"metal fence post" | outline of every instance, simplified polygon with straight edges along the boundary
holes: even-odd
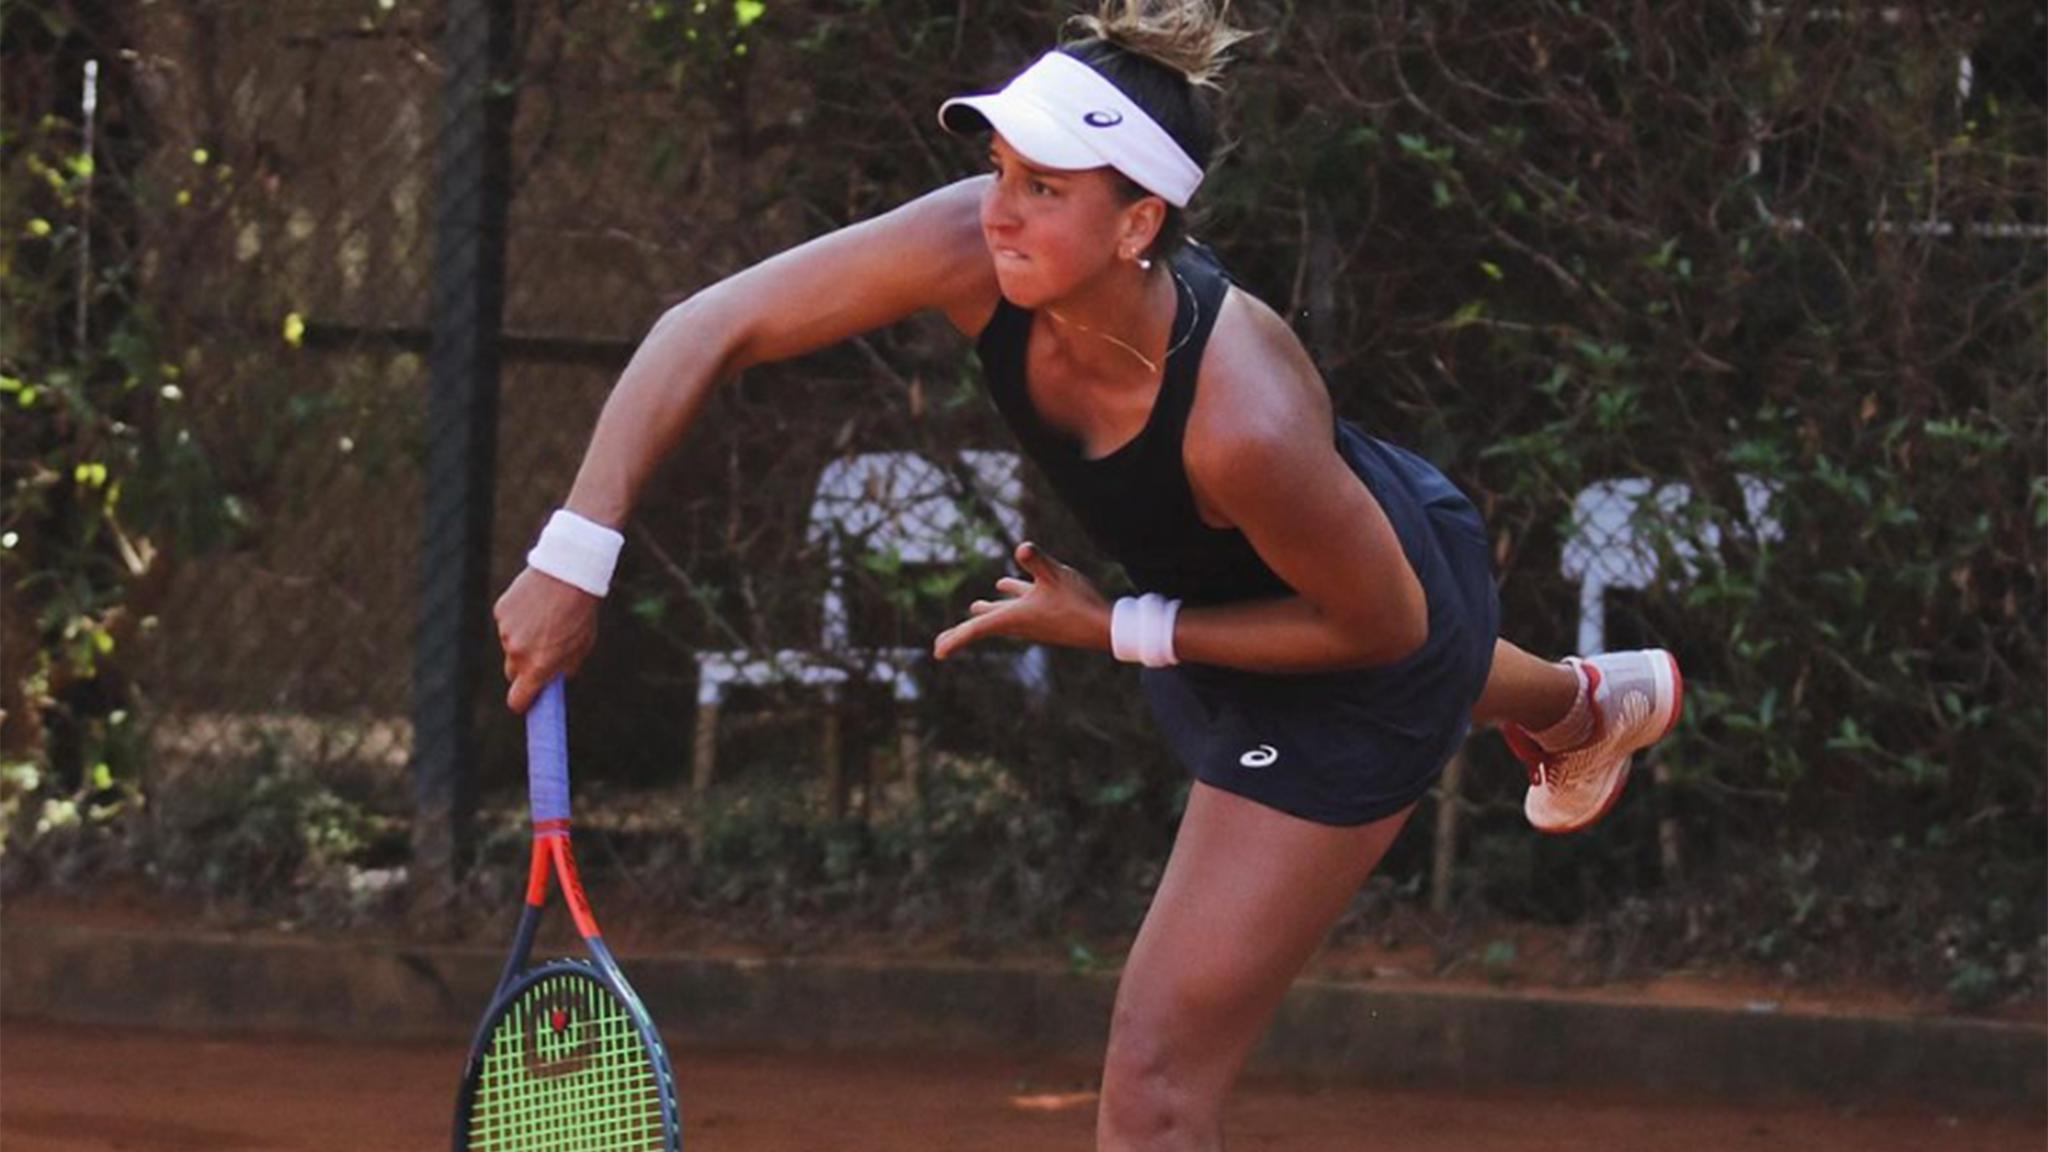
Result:
[[[412,765],[416,803],[413,842],[416,878],[430,888],[452,881],[464,863],[474,802],[474,696],[486,652],[489,561],[509,180],[511,0],[449,0],[442,50],[445,71],[438,150],[428,433],[423,523],[421,606],[415,645],[415,736]]]

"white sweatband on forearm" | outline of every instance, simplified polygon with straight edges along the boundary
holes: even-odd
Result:
[[[1174,652],[1173,635],[1180,601],[1167,599],[1154,592],[1135,598],[1128,597],[1118,600],[1112,608],[1112,652],[1119,661],[1155,668],[1171,666],[1179,662]]]
[[[1130,597],[1117,599],[1112,608],[1111,634],[1112,652],[1116,660],[1127,663],[1137,663],[1142,660],[1137,641],[1137,623],[1139,599]]]
[[[1144,662],[1147,667],[1160,668],[1172,666],[1178,663],[1174,648],[1174,632],[1181,601],[1161,598],[1155,598],[1151,623],[1141,635],[1141,641],[1145,643]]]
[[[601,599],[607,594],[624,537],[616,530],[594,522],[566,509],[559,509],[552,515],[535,546],[527,554],[527,565]]]

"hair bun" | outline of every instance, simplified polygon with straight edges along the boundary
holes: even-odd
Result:
[[[1228,23],[1229,0],[1103,0],[1095,14],[1074,16],[1069,25],[1084,33],[1183,74],[1191,85],[1215,87],[1228,60],[1227,53],[1232,46],[1256,33]]]

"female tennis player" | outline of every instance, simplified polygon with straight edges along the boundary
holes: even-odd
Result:
[[[606,403],[573,488],[496,609],[513,710],[523,710],[551,676],[575,671],[589,651],[627,514],[656,463],[681,438],[717,381],[933,309],[976,342],[991,397],[1024,448],[1099,547],[1120,563],[1139,594],[1111,602],[1077,572],[1027,542],[1015,554],[1024,578],[1007,578],[934,642],[939,659],[989,638],[1070,645],[1143,665],[1142,686],[1158,722],[1194,780],[1168,864],[1122,974],[1102,1081],[1099,1149],[1217,1149],[1225,1094],[1277,1003],[1474,723],[1499,725],[1531,770],[1526,812],[1538,829],[1572,832],[1597,820],[1621,792],[1632,754],[1665,734],[1679,714],[1681,682],[1671,655],[1652,650],[1548,662],[1497,638],[1497,604],[1484,527],[1472,504],[1428,463],[1334,418],[1326,386],[1284,319],[1231,282],[1213,253],[1186,239],[1183,213],[1203,178],[1215,131],[1205,95],[1237,31],[1208,0],[1110,0],[1074,40],[1033,63],[999,91],[946,101],[938,115],[947,130],[985,140],[990,170],[783,253],[697,293],[658,320]]]

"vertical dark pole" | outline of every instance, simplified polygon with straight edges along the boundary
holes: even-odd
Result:
[[[421,601],[415,654],[414,849],[417,878],[429,892],[450,882],[464,863],[474,802],[474,699],[488,640],[488,577],[509,174],[511,0],[448,0],[438,164],[426,491],[424,500]]]

